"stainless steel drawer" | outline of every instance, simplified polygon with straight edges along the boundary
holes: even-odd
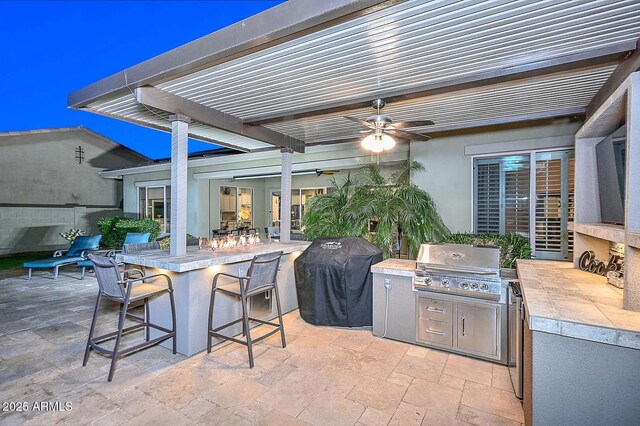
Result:
[[[417,322],[417,340],[426,343],[432,343],[445,346],[453,346],[453,324],[450,322],[445,322],[429,319],[419,319]]]
[[[451,323],[453,316],[453,302],[423,297],[418,297],[418,319],[429,319],[438,321]]]

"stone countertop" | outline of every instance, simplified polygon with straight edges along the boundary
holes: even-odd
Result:
[[[286,254],[299,251],[304,251],[311,242],[305,241],[293,241],[295,242],[283,243],[276,242],[269,244],[246,245],[215,251],[200,249],[196,246],[187,247],[187,253],[182,256],[170,257],[168,250],[156,250],[144,251],[128,254],[119,254],[115,257],[118,262],[168,270],[174,272],[186,272],[211,266],[241,262],[251,260],[254,256],[282,250]]]
[[[412,277],[414,276],[414,272],[416,268],[416,260],[411,260],[390,258],[371,266],[371,273],[379,273],[393,275]]]
[[[623,310],[623,294],[621,290],[607,284],[604,277],[574,269],[572,263],[534,260],[517,260],[518,275],[522,288],[528,324],[531,330],[538,331],[636,349],[640,349],[640,312]]]

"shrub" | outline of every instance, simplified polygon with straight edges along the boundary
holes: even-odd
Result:
[[[170,245],[171,239],[169,235],[158,240],[161,249],[165,249],[166,250],[170,249]],[[187,245],[197,245],[197,242],[198,238],[190,234],[186,234],[187,241]]]
[[[504,235],[484,234],[456,233],[448,236],[443,239],[443,243],[483,245],[489,245],[498,246],[500,250],[500,267],[510,269],[515,268],[517,259],[530,259],[532,254],[531,246],[528,239],[516,233],[512,233]]]
[[[119,217],[105,217],[98,220],[98,225],[103,236],[102,241],[104,247],[117,249],[121,248],[127,233],[151,233],[150,241],[154,241],[160,233],[160,224],[156,221],[152,219],[131,219]]]
[[[115,227],[118,222],[124,218],[119,217],[106,217],[100,218],[97,222],[98,227],[102,236],[101,242],[101,246],[109,248],[120,248],[117,243],[117,236],[115,232]]]

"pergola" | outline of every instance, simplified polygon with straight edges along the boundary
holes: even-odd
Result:
[[[408,120],[432,119],[436,126],[410,129],[417,132],[428,131],[431,136],[439,132],[566,116],[590,116],[640,63],[637,41],[640,36],[640,3],[636,0],[496,0],[492,1],[348,0],[293,0],[146,61],[69,94],[68,106],[167,131],[172,134],[171,193],[171,256],[186,253],[187,137],[247,152],[278,149],[282,151],[281,237],[286,243],[290,236],[291,176],[292,156],[307,146],[354,141],[361,127],[342,116],[368,117],[372,99],[383,98],[389,103],[384,112]]]

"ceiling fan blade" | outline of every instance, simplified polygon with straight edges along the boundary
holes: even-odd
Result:
[[[364,126],[371,128],[375,128],[375,125],[366,121],[355,117],[345,116],[344,117],[344,118]]]
[[[429,120],[418,120],[416,121],[394,122],[391,126],[395,129],[409,128],[416,127],[420,127],[433,125],[435,124],[433,121]]]
[[[386,132],[388,133],[405,139],[423,141],[427,141],[431,139],[431,137],[426,135],[400,130],[393,129],[392,131],[391,129]]]
[[[373,129],[369,129],[367,130],[362,130],[358,132],[362,134],[366,133],[370,133],[374,131]]]

